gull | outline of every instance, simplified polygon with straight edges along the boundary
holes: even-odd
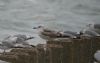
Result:
[[[94,26],[94,24],[89,24],[86,26],[87,27],[83,29],[82,32],[84,36],[94,37],[99,36],[100,36],[100,35],[97,31],[96,33],[96,30]]]
[[[48,29],[49,28],[44,28],[46,27],[39,25],[41,26],[33,27],[33,29],[36,29],[38,33],[41,38],[47,40],[51,40],[56,38],[60,36],[60,33],[56,31]]]
[[[93,37],[100,36],[100,34],[95,31],[91,30],[87,30],[87,32],[86,30],[84,34],[86,34],[88,36]]]
[[[0,49],[3,49],[4,51],[4,52],[8,49],[15,48],[19,47],[18,43],[19,45],[20,43],[20,47],[30,47],[32,46],[28,44],[27,41],[27,40],[35,38],[33,37],[26,37],[26,35],[17,34],[17,35],[12,36],[8,36],[2,40],[0,45]]]

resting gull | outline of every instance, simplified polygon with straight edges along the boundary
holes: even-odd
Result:
[[[84,36],[94,37],[99,36],[100,36],[100,35],[97,31],[96,33],[96,30],[94,26],[94,24],[89,24],[86,26],[87,27],[82,30]]]
[[[38,33],[41,38],[47,40],[51,40],[56,38],[60,36],[60,33],[56,31],[45,28],[43,27],[45,26],[36,26],[38,27],[33,27],[33,29],[36,29]]]
[[[3,49],[5,53],[5,50],[13,48],[16,48],[20,46],[21,47],[31,47],[31,45],[29,45],[29,42],[28,44],[27,40],[35,38],[33,37],[26,37],[26,35],[16,34],[18,35],[9,36],[5,38],[1,41],[0,48],[1,49]]]

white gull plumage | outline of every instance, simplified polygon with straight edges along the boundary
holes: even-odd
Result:
[[[34,38],[35,37],[26,37],[26,35],[18,34],[17,35],[9,36],[5,38],[1,41],[0,48],[1,49],[3,49],[5,53],[5,50],[13,48],[19,47],[20,44],[20,47],[31,47],[27,42],[27,40]],[[18,46],[18,44],[19,44],[19,45]]]

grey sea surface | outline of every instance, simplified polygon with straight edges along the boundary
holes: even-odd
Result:
[[[33,30],[32,27],[40,25],[45,25],[45,27],[47,27],[51,29],[62,31],[68,30],[77,32],[78,31],[82,30],[87,24],[94,23],[100,23],[100,0],[0,0],[0,31],[1,29],[0,34],[0,40],[1,40],[5,37],[9,35],[20,34],[24,34],[28,35],[35,36],[34,40],[30,40],[34,43],[32,44],[45,43],[41,38],[39,38],[38,34],[34,33],[37,32]]]

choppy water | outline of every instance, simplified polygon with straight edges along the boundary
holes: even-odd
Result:
[[[86,24],[100,22],[99,19],[100,21],[100,1],[98,0],[0,0],[0,31],[1,29],[0,34],[0,39],[1,39],[8,35],[15,34],[19,34],[19,33],[32,35],[34,36],[35,34],[32,29],[33,26],[36,26],[42,24],[52,29],[63,30],[67,30],[78,31],[85,27]]]
[[[19,33],[31,35],[36,36],[36,33],[35,35],[32,29],[32,27],[38,25],[43,24],[48,27],[52,29],[63,30],[67,30],[78,31],[85,27],[86,24],[93,23],[99,23],[100,17],[100,0],[0,0],[0,31],[1,29],[0,34],[0,39],[1,39],[8,35],[15,34],[19,34]],[[34,42],[34,44],[41,42],[37,39],[33,40],[37,42]]]
[[[46,26],[47,27],[52,28],[50,29],[65,30],[78,31],[84,28],[86,24],[93,23],[95,23],[100,22],[99,19],[100,21],[100,0],[0,0],[0,31],[1,29],[0,34],[0,39],[1,39],[8,35],[23,33],[21,34],[27,34],[35,36],[37,35],[33,32],[32,27],[38,25],[42,24]],[[39,42],[39,41],[33,43],[35,43],[35,44]]]

